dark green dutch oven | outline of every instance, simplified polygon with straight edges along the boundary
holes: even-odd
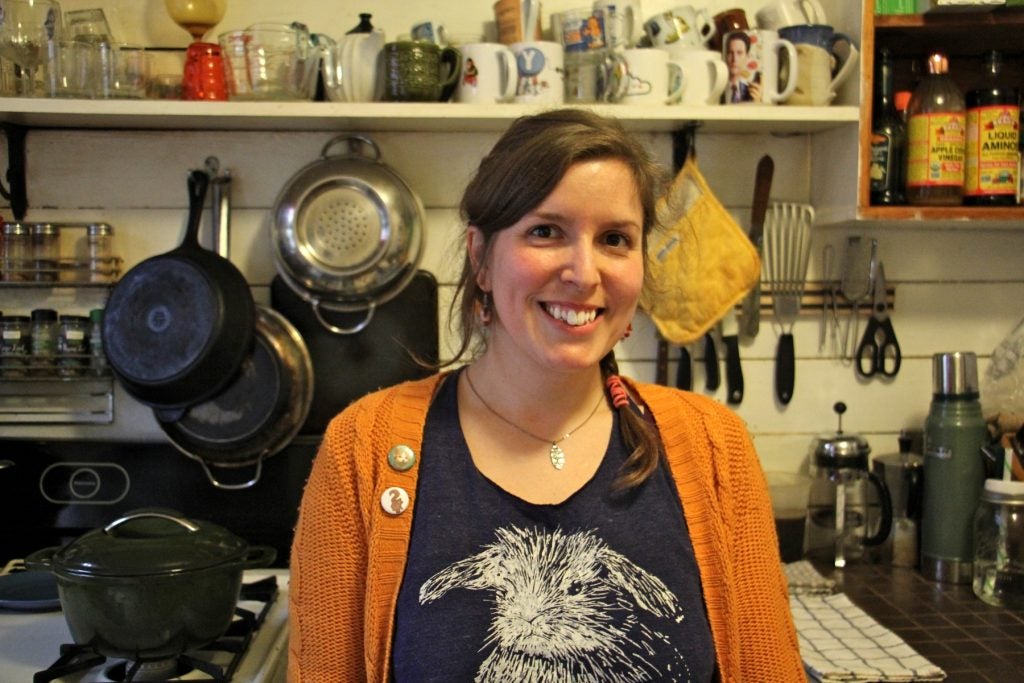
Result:
[[[61,605],[73,639],[77,644],[91,646],[106,656],[150,661],[167,658],[210,644],[226,632],[233,618],[245,569],[270,566],[276,556],[276,550],[267,546],[251,546],[225,529],[211,523],[188,519],[173,511],[148,509],[134,511],[61,547],[44,548],[25,559],[28,569],[47,569],[56,574]]]

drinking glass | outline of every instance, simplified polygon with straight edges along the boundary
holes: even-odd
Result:
[[[21,96],[35,96],[36,70],[50,59],[53,47],[60,37],[62,25],[60,7],[56,0],[0,0],[0,55],[11,61],[22,76],[18,82]]]
[[[96,43],[113,43],[112,33],[103,10],[98,8],[70,11],[66,13],[64,21],[66,38],[73,40]]]

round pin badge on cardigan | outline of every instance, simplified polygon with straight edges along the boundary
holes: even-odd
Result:
[[[408,493],[401,487],[394,486],[386,489],[381,496],[380,500],[383,510],[390,515],[398,515],[404,512],[408,508],[410,500]]]
[[[414,451],[409,447],[403,444],[399,444],[391,448],[388,454],[388,462],[390,467],[399,472],[406,472],[414,466],[416,459]]]

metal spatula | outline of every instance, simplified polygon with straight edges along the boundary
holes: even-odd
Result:
[[[799,314],[809,260],[811,236],[810,231],[814,216],[813,207],[804,204],[786,203],[773,203],[765,228],[764,245],[768,278],[772,288],[773,311],[782,328],[776,352],[775,383],[776,396],[780,403],[788,404],[792,398],[795,381],[795,350],[792,330]]]

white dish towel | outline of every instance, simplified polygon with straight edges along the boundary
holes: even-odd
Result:
[[[824,682],[856,682],[941,681],[946,678],[945,672],[920,655],[894,633],[884,627],[851,602],[845,594],[827,595],[790,594],[790,604],[798,635],[802,659],[811,679]]]

